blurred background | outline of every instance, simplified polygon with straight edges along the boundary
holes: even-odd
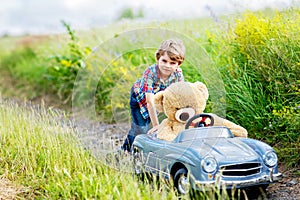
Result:
[[[98,0],[27,0],[0,0],[0,35],[13,35],[55,33],[64,31],[64,27],[62,27],[60,21],[63,20],[71,24],[74,29],[88,29],[92,27],[100,27],[126,19],[133,19],[141,21],[157,21],[177,19],[184,19],[214,15],[221,15],[248,10],[258,10],[266,8],[279,9],[283,9],[288,7],[295,3],[295,0],[226,0],[222,1],[218,0],[187,0],[183,1],[175,0],[164,0],[166,1],[156,0],[147,1],[139,0],[112,0],[110,1]]]

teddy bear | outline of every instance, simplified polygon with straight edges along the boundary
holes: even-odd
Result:
[[[189,82],[180,82],[174,83],[164,90],[159,92],[154,95],[154,101],[156,108],[157,112],[163,112],[166,117],[161,123],[159,127],[157,132],[157,136],[159,139],[171,141],[183,130],[185,129],[186,122],[192,117],[197,114],[201,114],[205,109],[206,105],[209,95],[208,90],[205,84],[198,81],[193,83]],[[222,118],[215,114],[209,113],[214,119],[214,126],[225,126],[230,129],[234,136],[239,137],[247,137],[248,134],[246,129],[226,119]]]

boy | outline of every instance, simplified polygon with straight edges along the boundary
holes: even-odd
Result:
[[[159,123],[154,103],[154,94],[162,90],[163,90],[171,84],[180,81],[184,81],[184,79],[180,66],[184,60],[185,54],[185,49],[184,45],[181,40],[175,39],[170,39],[162,42],[160,46],[156,52],[156,64],[154,64],[149,67],[144,71],[143,76],[134,83],[131,89],[130,104],[132,119],[131,128],[121,148],[124,151],[130,151],[133,142],[136,135],[149,133],[148,134],[154,133],[158,128]],[[152,127],[149,131],[149,127],[150,122],[152,123]]]

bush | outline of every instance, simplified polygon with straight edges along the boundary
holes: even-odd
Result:
[[[86,66],[85,60],[86,56],[90,54],[92,48],[86,47],[81,47],[79,40],[75,35],[75,31],[71,29],[70,25],[63,21],[62,20],[63,25],[67,30],[70,37],[68,44],[69,55],[54,55],[49,58],[53,60],[45,73],[45,77],[50,81],[50,85],[52,85],[52,90],[56,92],[56,93],[60,99],[65,104],[70,104],[71,102],[72,93],[77,74],[79,70],[85,68]]]
[[[298,54],[300,45],[300,41],[297,35],[299,28],[300,13],[295,10],[291,10],[294,12],[278,12],[273,15],[267,16],[260,13],[247,13],[237,20],[228,35],[224,35],[220,38],[214,38],[211,34],[208,41],[217,49],[221,50],[220,52],[214,51],[216,55],[215,59],[218,64],[226,86],[227,94],[227,110],[228,118],[244,126],[249,132],[249,136],[260,140],[264,140],[271,145],[277,147],[281,158],[293,165],[298,164],[300,159],[296,156],[299,152],[299,113],[298,108],[300,104],[299,92],[300,74],[300,55]],[[289,156],[283,156],[287,151]]]
[[[112,122],[118,121],[119,122],[126,122],[130,120],[129,115],[129,104],[130,90],[134,82],[141,76],[143,72],[147,67],[155,62],[152,50],[145,50],[141,49],[121,55],[118,59],[112,61],[108,67],[107,65],[101,76],[97,87],[96,94],[97,103],[96,108],[97,111],[103,121]]]

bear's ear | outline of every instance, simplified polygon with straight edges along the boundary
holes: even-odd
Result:
[[[208,90],[205,84],[201,82],[197,81],[198,82],[193,83],[196,88],[202,93],[206,101],[208,99],[209,95]]]
[[[157,93],[154,95],[154,102],[156,109],[158,112],[162,112],[164,111],[163,109],[163,105],[164,91],[161,91]]]

